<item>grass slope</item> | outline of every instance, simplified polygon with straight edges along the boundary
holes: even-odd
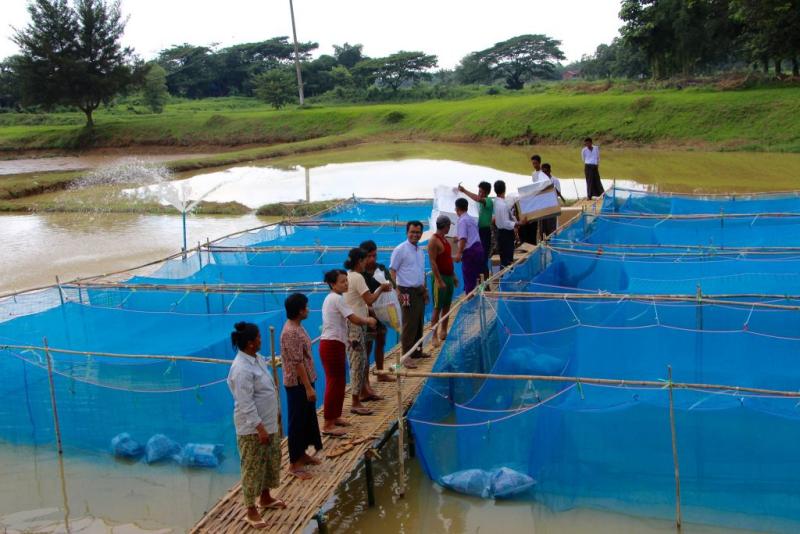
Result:
[[[506,144],[571,143],[589,134],[602,143],[663,144],[721,150],[800,151],[800,88],[791,87],[723,92],[708,90],[669,90],[649,92],[586,94],[537,94],[488,96],[460,101],[430,101],[421,103],[318,107],[275,111],[248,99],[217,99],[172,105],[161,115],[141,115],[107,111],[97,113],[97,127],[90,133],[82,128],[78,114],[56,114],[41,116],[9,114],[0,117],[0,150],[57,149],[84,147],[166,146],[272,144],[335,138],[343,142],[381,138],[502,143]]]

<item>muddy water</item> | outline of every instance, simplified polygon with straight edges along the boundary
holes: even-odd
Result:
[[[99,153],[77,156],[63,156],[6,160],[0,160],[0,176],[13,174],[50,171],[67,171],[83,169],[92,169],[103,166],[114,164],[126,159],[134,159],[150,163],[160,163],[189,158],[201,157],[207,155],[198,153],[152,154],[106,154]]]
[[[0,262],[0,294],[30,287],[53,284],[57,275],[63,280],[106,273],[138,265],[170,255],[180,250],[182,243],[182,228],[181,217],[177,215],[148,215],[91,212],[87,213],[53,213],[0,216],[0,243],[4,244]],[[206,240],[265,223],[253,214],[235,217],[207,216],[188,217],[187,222],[187,241],[190,247]]]

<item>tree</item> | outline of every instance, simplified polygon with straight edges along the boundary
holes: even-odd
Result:
[[[254,77],[253,82],[254,90],[256,97],[272,105],[273,108],[279,109],[294,99],[296,86],[294,75],[289,69],[282,68],[267,71]]]
[[[293,60],[294,49],[287,37],[275,37],[264,41],[240,44],[217,50],[212,46],[196,46],[188,44],[177,45],[161,51],[157,61],[167,72],[167,83],[170,93],[191,98],[199,98],[238,95],[253,95],[252,81],[254,77],[266,71],[290,64]],[[298,45],[301,61],[308,61],[312,50],[317,48],[317,43],[305,42]]]
[[[619,17],[625,22],[620,32],[626,45],[641,49],[649,63],[654,78],[664,78],[676,74],[687,76],[711,68],[729,58],[731,51],[735,51],[734,41],[739,32],[738,24],[730,15],[730,0],[623,0]]]
[[[18,69],[19,56],[12,56],[0,62],[0,108],[10,109],[19,108],[21,104],[22,97]]]
[[[334,51],[334,56],[339,65],[343,66],[349,70],[353,68],[358,63],[363,60],[368,59],[363,53],[363,45],[359,44],[351,45],[347,42],[342,45],[333,45]]]
[[[24,102],[39,104],[48,107],[60,104],[78,107],[86,116],[86,127],[93,127],[93,112],[102,104],[108,102],[132,82],[132,70],[130,65],[132,50],[122,47],[120,42],[126,22],[122,16],[118,1],[96,0],[74,0],[74,7],[70,7],[65,0],[32,0],[28,7],[32,22],[23,30],[15,30],[13,40],[21,49],[19,72]]]
[[[465,84],[490,84],[494,81],[492,72],[488,64],[484,61],[479,52],[474,52],[464,57],[456,68],[455,73],[458,83]]]
[[[761,62],[766,73],[768,71],[770,59],[774,60],[777,74],[781,73],[781,63],[783,59],[791,59],[794,76],[800,75],[800,66],[797,61],[800,54],[800,0],[732,0],[732,17],[742,25],[744,46],[750,59]]]
[[[504,79],[508,89],[517,90],[523,88],[525,82],[538,78],[550,79],[554,78],[556,65],[554,61],[565,59],[564,55],[560,48],[562,42],[540,34],[521,35],[496,44],[491,48],[475,53],[478,59],[491,72],[493,79]]]
[[[161,113],[169,97],[166,81],[166,73],[165,69],[156,63],[149,64],[144,78],[143,91],[144,100],[153,113]]]
[[[396,91],[404,84],[415,84],[430,77],[428,70],[436,66],[438,62],[436,55],[427,55],[422,52],[415,51],[413,52],[401,51],[386,57],[365,60],[358,63],[354,69],[354,75],[358,75],[367,80],[373,80],[380,85],[388,87]]]

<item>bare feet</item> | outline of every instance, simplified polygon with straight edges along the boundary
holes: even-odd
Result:
[[[336,426],[345,427],[351,426],[350,422],[344,419],[340,418],[339,418],[335,420],[335,424]]]
[[[302,462],[307,465],[320,465],[322,461],[314,456],[308,455],[307,453],[299,460]]]

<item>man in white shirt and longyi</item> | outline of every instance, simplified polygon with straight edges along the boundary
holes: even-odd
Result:
[[[587,190],[587,197],[590,201],[594,197],[598,197],[602,195],[604,191],[599,172],[599,168],[600,154],[599,147],[593,145],[591,137],[587,137],[584,141],[584,147],[581,153],[584,164],[584,168]]]
[[[404,355],[422,338],[424,325],[424,311],[429,298],[425,284],[425,267],[424,250],[418,245],[424,231],[422,222],[416,220],[407,222],[406,229],[407,239],[393,250],[390,263],[390,273],[396,285],[402,313],[402,321],[401,344]],[[409,357],[414,359],[429,357],[423,352],[421,343]],[[410,368],[417,367],[407,358],[400,362],[405,366]]]

